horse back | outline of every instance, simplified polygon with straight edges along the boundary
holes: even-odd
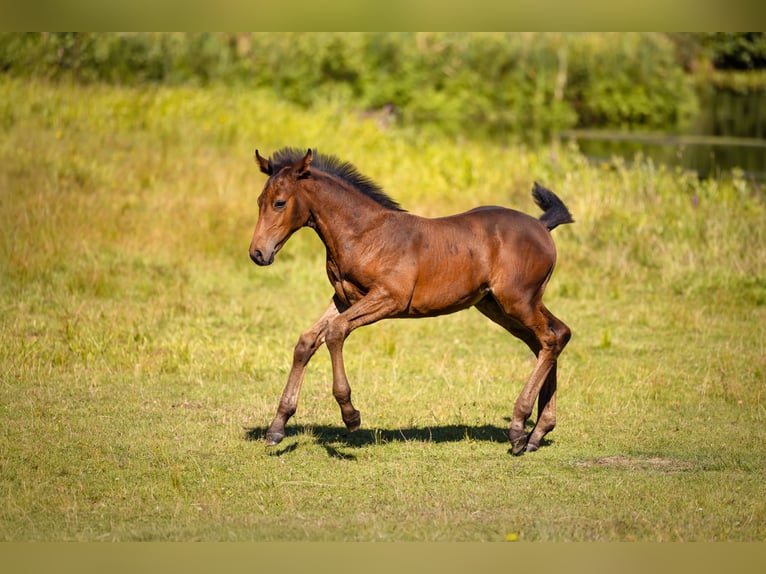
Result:
[[[430,219],[419,218],[409,219],[409,232],[399,236],[408,235],[407,248],[399,252],[407,254],[399,260],[404,275],[397,278],[399,285],[411,284],[408,289],[410,301],[406,315],[420,316],[447,313],[476,304],[499,283],[512,277],[524,284],[532,284],[542,281],[549,272],[555,260],[555,249],[548,230],[537,219],[521,212],[501,207],[486,206],[452,216]]]

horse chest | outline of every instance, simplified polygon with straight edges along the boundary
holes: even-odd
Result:
[[[342,273],[340,268],[334,260],[328,258],[327,263],[327,272],[329,280],[335,290],[336,294],[344,304],[349,305],[353,304],[364,296],[365,291],[361,288],[352,280],[347,276]]]

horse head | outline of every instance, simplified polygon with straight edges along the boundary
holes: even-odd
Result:
[[[264,266],[272,263],[276,254],[294,232],[306,224],[310,216],[309,211],[299,192],[302,183],[310,174],[309,167],[313,156],[310,148],[303,158],[291,165],[284,166],[276,172],[271,161],[262,157],[256,149],[255,160],[263,173],[269,177],[258,199],[259,215],[249,250],[250,257],[257,265]]]

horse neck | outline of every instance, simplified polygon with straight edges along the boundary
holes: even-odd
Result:
[[[323,174],[323,176],[311,182],[304,195],[311,215],[308,223],[317,233],[332,254],[337,254],[340,246],[351,244],[366,231],[380,225],[389,210],[344,182]]]

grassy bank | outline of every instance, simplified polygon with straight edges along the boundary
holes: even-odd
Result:
[[[381,128],[375,120],[332,108],[310,113],[277,101],[268,93],[234,89],[72,87],[2,80],[0,89],[0,430],[0,540],[505,540],[508,535],[530,541],[609,540],[764,540],[766,534],[765,464],[766,374],[766,211],[763,192],[742,179],[701,181],[644,161],[590,165],[575,150],[494,146],[419,138],[416,132]],[[310,231],[297,233],[271,268],[257,269],[246,256],[263,180],[250,157],[256,145],[264,155],[283,145],[311,146],[351,161],[414,213],[436,216],[491,202],[536,212],[529,193],[534,180],[551,187],[566,201],[578,222],[554,232],[560,260],[547,295],[548,305],[575,333],[560,362],[559,425],[539,452],[518,458],[507,455],[506,429],[513,402],[533,365],[524,347],[473,311],[437,319],[383,323],[355,332],[347,344],[347,367],[364,428],[346,436],[330,388],[330,363],[323,349],[312,363],[289,435],[276,450],[266,450],[259,439],[274,412],[297,336],[324,309],[331,294],[325,278],[322,246]]]

